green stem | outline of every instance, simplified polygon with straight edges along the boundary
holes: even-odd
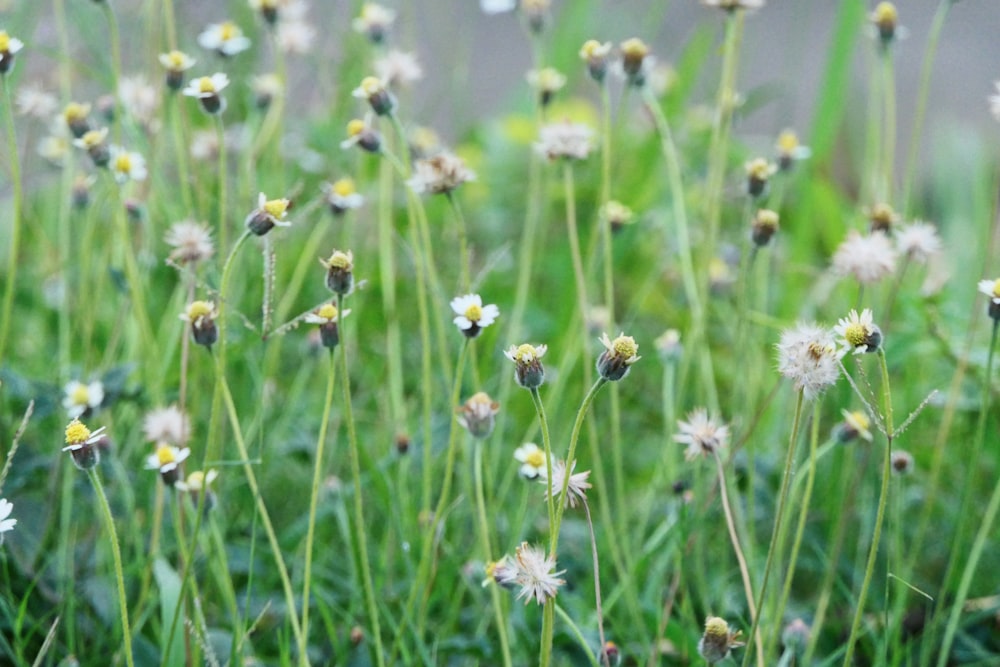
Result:
[[[554,610],[555,602],[554,598],[549,598],[546,602],[543,608],[543,622],[540,646],[539,661],[540,667],[549,667],[552,655],[552,642],[554,627]]]
[[[224,249],[228,244],[228,224],[226,216],[227,198],[227,157],[226,153],[224,125],[221,113],[215,116],[218,145],[217,170],[218,205],[219,247]]]
[[[889,492],[889,480],[891,473],[891,455],[893,436],[893,419],[889,376],[884,348],[880,347],[878,353],[882,375],[886,438],[885,455],[883,465],[881,488],[874,529],[861,590],[859,594],[844,657],[843,667],[850,667],[864,610],[868,590],[874,571]]]
[[[379,667],[384,667],[385,659],[377,607],[375,599],[373,583],[368,555],[363,506],[360,464],[356,430],[352,407],[346,345],[342,340],[340,348],[343,396],[345,417],[347,427],[351,467],[354,490],[354,508],[356,536],[366,605],[375,645],[376,660]],[[343,294],[337,294],[337,313],[343,313]]]
[[[14,108],[11,102],[9,75],[0,76],[4,92],[6,128],[13,194],[12,228],[8,256],[7,278],[3,296],[2,315],[0,319],[0,367],[3,361],[10,329],[14,293],[17,276],[22,220],[23,192],[17,141],[13,118]],[[68,304],[63,304],[60,308],[61,313],[68,309]]]
[[[303,584],[301,624],[302,634],[299,649],[300,656],[306,656],[308,639],[311,573],[316,514],[323,473],[324,452],[332,402],[336,371],[334,351],[331,349],[328,360],[327,384],[319,433],[316,446],[314,467],[305,550],[305,559],[303,571]],[[356,495],[361,495],[357,488]]]
[[[390,404],[395,435],[406,431],[406,410],[404,398],[400,327],[397,306],[395,258],[393,250],[393,227],[392,210],[393,170],[390,161],[379,161],[379,196],[377,216],[380,288],[386,325],[386,338]],[[421,347],[426,348],[429,341],[424,340]],[[430,382],[429,378],[424,377],[424,382]]]
[[[111,544],[116,578],[120,616],[123,630],[123,642],[128,667],[134,667],[132,648],[132,640],[128,614],[121,554],[113,516],[99,476],[95,468],[89,468],[87,473],[94,488],[97,496],[108,537]]]
[[[887,202],[892,199],[893,187],[893,168],[895,160],[896,122],[896,103],[893,59],[891,50],[886,48],[882,54],[883,61],[884,113],[883,144],[883,169],[884,193],[883,200]]]
[[[457,198],[453,192],[448,192],[446,196],[455,214],[459,244],[459,256],[461,289],[463,293],[467,293],[471,291],[470,267],[470,261],[467,232],[467,226],[463,212]]]
[[[552,459],[551,443],[546,414],[537,388],[530,388],[530,393],[538,418],[543,441],[543,447],[545,455],[546,471],[547,504],[550,538],[550,556],[555,557],[556,540],[553,536],[557,535],[556,524],[555,496],[553,492]]]
[[[762,606],[766,594],[775,554],[777,550],[777,543],[787,502],[791,475],[801,419],[804,396],[800,390],[797,396],[791,433],[787,450],[781,489],[777,506],[775,522],[766,558],[764,575],[759,594],[758,607]],[[752,646],[757,634],[760,619],[759,614],[752,625],[742,663],[743,667],[749,664]]]
[[[191,185],[188,148],[181,123],[181,115],[183,111],[182,98],[174,94],[169,107],[171,129],[177,164],[180,192],[186,215],[195,216],[195,208],[190,189]]]
[[[492,560],[492,548],[489,536],[489,525],[486,513],[483,485],[482,460],[482,442],[477,439],[474,445],[474,454],[473,469],[475,489],[475,493],[481,545],[485,562]],[[500,643],[504,667],[511,667],[512,663],[507,632],[507,618],[503,611],[498,585],[491,585],[490,589],[492,605]]]
[[[560,605],[553,603],[555,612],[559,617],[569,628],[587,657],[591,667],[600,667],[597,657],[594,654],[590,645],[579,628],[569,615]],[[603,651],[603,641],[602,643],[602,653]]]

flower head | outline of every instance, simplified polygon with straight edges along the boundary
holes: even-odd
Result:
[[[942,242],[934,225],[920,221],[915,221],[910,224],[897,230],[895,235],[897,248],[900,254],[916,263],[926,263],[930,258],[939,254],[942,249]]]
[[[143,433],[146,440],[154,442],[162,442],[179,446],[183,445],[190,439],[190,425],[187,416],[175,404],[169,407],[154,409],[145,414],[143,425]]]
[[[524,598],[526,604],[533,599],[540,605],[544,605],[549,599],[553,599],[556,595],[559,587],[565,584],[564,580],[558,577],[566,571],[553,572],[556,567],[555,557],[545,555],[543,550],[523,542],[516,550],[514,562],[516,572],[515,583],[521,587],[516,599]]]
[[[70,102],[63,111],[63,118],[73,137],[77,139],[81,138],[91,129],[88,118],[91,108],[90,104]]]
[[[379,79],[392,88],[398,88],[410,86],[423,78],[424,72],[415,54],[392,49],[375,60],[373,64],[374,70]]]
[[[863,285],[875,283],[889,275],[895,271],[897,259],[896,251],[888,237],[880,232],[864,236],[852,230],[845,241],[837,249],[831,262],[835,274],[842,277],[850,275]]]
[[[486,579],[481,583],[484,587],[493,581],[502,587],[509,589],[515,587],[518,572],[516,567],[508,555],[504,555],[497,561],[489,562],[485,568]]]
[[[378,153],[381,149],[381,136],[366,117],[366,120],[354,119],[348,122],[346,129],[347,133],[347,138],[340,145],[342,149],[348,149],[354,146],[371,153]]]
[[[870,428],[871,423],[870,419],[866,413],[862,411],[852,411],[842,410],[843,421],[834,428],[834,436],[838,442],[844,443],[849,442],[856,438],[860,438],[870,443],[873,438]]]
[[[467,429],[473,437],[483,439],[489,436],[493,431],[496,415],[499,411],[500,404],[492,400],[490,396],[484,392],[478,392],[471,397],[461,406],[456,410],[457,414],[456,419],[460,425]]]
[[[623,379],[628,373],[632,364],[642,358],[637,355],[638,347],[633,338],[622,333],[612,341],[604,332],[600,339],[606,350],[599,356],[596,364],[599,375],[606,380],[615,381]]]
[[[283,52],[304,55],[310,52],[316,37],[317,31],[313,23],[304,15],[307,7],[304,2],[295,2],[287,6],[283,14],[283,19],[278,23],[275,38],[278,48]]]
[[[746,163],[745,168],[747,175],[747,193],[752,197],[759,197],[766,193],[770,176],[776,172],[778,167],[763,158],[757,158]]]
[[[880,348],[883,338],[882,333],[878,326],[874,323],[871,309],[865,308],[860,315],[853,308],[847,318],[841,318],[834,329],[844,352],[851,351],[855,354],[868,353],[874,353]]]
[[[57,111],[59,102],[57,97],[38,85],[27,84],[19,87],[15,95],[14,101],[18,114],[43,119],[48,119]]]
[[[67,410],[68,415],[73,419],[92,413],[100,407],[104,400],[105,394],[102,382],[96,380],[86,384],[74,380],[67,383],[64,389],[63,407]]]
[[[198,37],[198,44],[203,48],[216,51],[221,56],[228,57],[249,49],[251,45],[251,41],[243,35],[241,28],[230,20],[216,24],[210,24]]]
[[[795,162],[809,158],[812,153],[810,148],[801,144],[796,133],[790,129],[786,129],[779,134],[776,144],[779,170],[788,171],[793,167]]]
[[[878,232],[889,233],[901,218],[889,204],[882,202],[878,202],[864,210],[869,219],[871,232]]]
[[[9,518],[13,510],[13,504],[7,500],[0,498],[0,543],[2,543],[3,537],[3,533],[11,531],[17,523],[17,519]]]
[[[708,417],[707,409],[699,408],[689,413],[686,421],[678,420],[678,428],[680,432],[673,437],[675,441],[682,444],[687,444],[686,459],[690,461],[700,456],[707,456],[719,451],[727,446],[729,438],[729,427]]]
[[[321,188],[332,213],[337,217],[349,210],[361,207],[364,203],[364,197],[357,191],[355,181],[350,178],[342,178],[332,183],[322,183]]]
[[[603,82],[607,72],[609,59],[613,46],[611,42],[606,42],[602,43],[596,40],[591,39],[586,41],[582,46],[579,53],[580,58],[586,63],[588,72],[592,79],[598,82]]]
[[[452,299],[450,305],[457,316],[452,320],[467,338],[476,338],[484,328],[495,322],[499,315],[499,308],[494,304],[483,305],[481,296],[477,294],[469,294]]]
[[[326,286],[331,292],[344,296],[349,295],[353,290],[354,283],[353,270],[353,253],[349,250],[344,252],[335,249],[328,260],[320,259],[320,263],[327,269]]]
[[[9,73],[13,67],[15,54],[19,52],[23,47],[23,42],[16,38],[9,35],[6,30],[0,30],[0,75],[5,75]]]
[[[160,63],[166,69],[166,82],[168,89],[175,91],[180,89],[183,85],[183,73],[196,64],[196,60],[180,50],[173,50],[167,53],[160,54],[158,58]]]
[[[890,461],[892,472],[897,475],[904,476],[912,473],[915,467],[915,461],[913,456],[908,452],[904,450],[893,450]]]
[[[654,340],[654,345],[661,358],[666,362],[670,362],[679,360],[683,352],[683,346],[681,341],[680,332],[676,329],[668,329]]]
[[[550,487],[547,477],[547,469],[543,466],[539,472],[539,481],[546,486],[545,498],[548,499],[550,488],[554,498],[560,497],[565,486],[566,492],[563,502],[564,507],[575,508],[579,502],[586,502],[586,490],[593,487],[587,480],[591,471],[586,471],[574,474],[576,460],[572,462],[567,473],[567,463],[557,460],[552,463],[552,481]]]
[[[284,93],[284,85],[279,77],[276,74],[270,73],[254,76],[250,84],[254,94],[255,106],[259,109],[266,110],[276,98],[280,98]]]
[[[622,56],[621,66],[627,83],[634,86],[643,86],[652,63],[649,47],[641,39],[631,38],[621,43],[619,48]]]
[[[586,158],[592,148],[592,139],[593,131],[586,125],[564,121],[543,126],[540,130],[540,139],[535,145],[535,149],[542,155],[553,161],[561,158],[568,159],[582,160]]]
[[[321,344],[328,349],[334,349],[339,343],[339,323],[342,318],[350,314],[350,309],[345,309],[340,313],[335,305],[331,303],[325,303],[314,311],[309,313],[305,317],[305,321],[311,323],[319,325]]]
[[[616,233],[620,231],[631,222],[634,216],[632,209],[616,200],[609,200],[599,209],[599,215],[602,220],[609,224],[612,232]]]
[[[209,348],[218,340],[218,330],[216,319],[218,315],[214,303],[205,301],[193,301],[188,306],[185,312],[179,318],[190,323],[192,338],[195,343]]]
[[[888,47],[896,36],[898,25],[898,11],[893,3],[889,2],[880,2],[870,16],[870,20],[877,30],[880,41],[883,47]]]
[[[189,82],[188,86],[183,89],[183,94],[187,96],[197,98],[200,102],[204,111],[212,115],[218,114],[225,110],[225,100],[219,93],[230,84],[228,77],[225,73],[219,72],[209,76],[205,76],[194,79]]]
[[[147,458],[145,468],[159,470],[164,483],[168,486],[174,486],[181,477],[180,465],[190,454],[190,448],[182,448],[162,442],[156,446],[156,451]]]
[[[110,149],[110,158],[109,167],[116,182],[123,184],[130,180],[139,181],[145,180],[147,173],[144,157],[138,153],[128,151],[121,147],[112,145]]]
[[[355,31],[368,37],[372,42],[377,44],[382,42],[396,17],[395,11],[373,2],[367,2],[363,5],[359,16],[352,20],[352,26]]]
[[[190,473],[183,479],[179,480],[175,483],[174,488],[180,491],[184,491],[190,493],[196,506],[201,502],[200,495],[205,494],[203,507],[206,512],[212,509],[216,503],[215,495],[211,488],[212,485],[219,475],[218,470],[211,469],[206,472],[198,470]]]
[[[358,87],[352,91],[352,96],[356,98],[367,100],[376,115],[383,116],[390,115],[396,107],[396,101],[393,95],[388,90],[384,81],[377,77],[373,76],[368,76],[363,79]]]
[[[93,432],[75,417],[67,426],[65,430],[65,446],[62,451],[69,451],[75,465],[82,470],[87,470],[96,466],[100,459],[99,444],[106,439],[105,428],[102,427]]]
[[[291,207],[291,201],[286,198],[268,200],[264,193],[259,193],[257,208],[250,212],[245,220],[245,226],[253,233],[258,236],[263,236],[276,226],[290,227],[292,222],[286,219],[287,212]]]
[[[416,193],[449,194],[462,184],[466,182],[475,180],[476,176],[474,172],[466,167],[464,160],[451,152],[442,152],[429,158],[417,160],[415,164],[415,175],[406,182]]]
[[[519,346],[513,345],[504,352],[505,356],[515,363],[515,379],[519,385],[527,389],[536,389],[544,383],[545,377],[545,372],[540,360],[547,350],[545,345],[534,346],[530,344],[523,344]]]
[[[519,470],[519,474],[526,479],[536,479],[546,467],[546,459],[544,451],[537,444],[529,442],[522,445],[514,450],[514,458],[521,463]]]
[[[729,656],[731,649],[744,646],[744,642],[738,641],[741,631],[732,632],[729,625],[724,619],[716,617],[707,617],[704,633],[698,644],[698,652],[710,665],[718,662]]]
[[[88,154],[95,166],[101,168],[105,167],[109,164],[111,157],[110,150],[106,142],[108,131],[107,127],[96,130],[88,130],[80,137],[74,140],[74,145],[85,150]]]
[[[826,387],[836,383],[840,376],[840,366],[839,361],[842,355],[837,349],[830,331],[812,324],[798,323],[795,328],[784,331],[776,347],[778,354],[778,370],[781,375],[793,380],[795,389],[803,392],[805,399],[812,399],[821,393]]]
[[[1000,278],[992,280],[981,280],[978,284],[978,291],[986,295],[990,300],[988,311],[990,317],[995,320],[1000,320]]]
[[[214,246],[211,236],[211,231],[203,224],[188,219],[174,223],[167,231],[163,240],[173,248],[169,256],[172,261],[184,264],[189,263],[194,264],[209,259],[214,253]]]
[[[779,217],[776,212],[768,209],[758,209],[752,223],[751,232],[751,239],[755,246],[760,247],[766,246],[777,231],[779,226]]]
[[[550,67],[529,71],[526,76],[529,85],[538,93],[541,107],[547,106],[552,100],[555,94],[565,86],[567,80],[565,76],[557,70]]]

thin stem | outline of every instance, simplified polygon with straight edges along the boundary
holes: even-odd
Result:
[[[776,512],[776,516],[766,559],[763,581],[760,590],[758,599],[761,604],[765,598],[775,555],[778,539],[787,502],[791,475],[801,418],[804,396],[800,390],[797,397],[791,433],[787,450],[781,489]],[[749,665],[752,644],[756,638],[760,617],[758,616],[753,623],[742,663],[743,667]]]
[[[19,253],[22,221],[23,191],[16,135],[13,118],[14,108],[11,102],[9,75],[2,75],[0,79],[3,85],[5,108],[5,120],[13,194],[12,227],[8,256],[8,272],[3,296],[2,315],[0,319],[0,366],[2,366],[12,318],[12,306],[19,263],[18,258]],[[60,308],[60,313],[68,308],[68,304],[63,304]]]
[[[120,616],[123,630],[123,642],[128,667],[134,667],[131,639],[131,634],[128,613],[122,562],[121,553],[113,516],[99,476],[95,468],[89,468],[87,473],[95,490],[108,537],[111,544],[117,587]]]
[[[570,245],[572,262],[576,287],[578,308],[584,330],[586,330],[586,325],[588,302],[586,284],[580,251],[579,237],[577,227],[575,200],[575,192],[572,166],[571,162],[565,161],[563,169],[563,179],[566,210],[568,236]]]
[[[862,587],[856,602],[856,609],[852,623],[850,635],[847,642],[843,667],[850,667],[857,639],[868,590],[873,575],[889,493],[889,480],[891,473],[891,455],[893,435],[893,419],[889,376],[884,348],[880,347],[878,353],[882,375],[886,442],[880,494],[872,540],[869,551]]]
[[[453,192],[448,192],[446,197],[453,210],[455,215],[458,234],[459,246],[459,255],[461,290],[465,293],[471,292],[470,267],[470,259],[467,234],[467,227],[464,215],[460,206],[457,198]]]
[[[584,498],[582,503],[585,510],[591,541],[591,548],[594,574],[595,594],[595,607],[597,619],[599,638],[601,649],[601,654],[606,667],[610,667],[610,659],[607,653],[606,649],[600,579],[599,557],[592,517],[589,505]]]
[[[587,657],[591,667],[600,667],[598,660],[580,629],[565,610],[559,605],[555,603],[554,608],[555,612],[559,617],[569,628]],[[602,653],[603,651],[603,641],[602,643]]]
[[[552,467],[553,463],[550,437],[546,414],[537,388],[531,388],[530,393],[537,414],[542,435],[546,466],[547,507],[550,537],[550,546],[549,551],[551,556],[555,557],[556,540],[553,536],[558,534],[556,527],[555,495],[553,491],[553,484]]]
[[[367,548],[366,526],[364,516],[358,444],[352,405],[346,346],[343,340],[340,345],[341,371],[343,376],[342,383],[345,419],[347,428],[350,458],[354,491],[354,512],[356,536],[366,605],[375,645],[376,660],[379,667],[384,667],[385,659],[378,614]],[[337,294],[337,313],[343,313],[343,294]]]
[[[489,535],[489,525],[486,513],[483,485],[482,460],[482,450],[483,442],[476,438],[474,446],[474,455],[473,468],[476,504],[481,546],[484,558],[488,563],[492,558],[492,547]],[[498,586],[492,584],[490,588],[492,605],[500,643],[504,667],[511,667],[512,663],[507,632],[507,619],[502,607]]]
[[[729,534],[740,571],[749,612],[755,627],[756,650],[758,665],[764,665],[764,658],[763,643],[757,621],[758,611],[754,601],[754,597],[750,575],[736,530],[728,495],[727,486],[722,459],[717,449],[714,453],[722,505]]]
[[[386,325],[387,367],[388,367],[390,405],[394,428],[397,434],[406,430],[406,410],[404,398],[400,327],[397,307],[395,258],[393,250],[393,230],[392,207],[393,169],[390,161],[381,161],[379,165],[379,196],[377,216],[380,288]],[[429,341],[423,340],[421,348],[426,348]],[[428,382],[430,378],[424,377],[424,382]]]
[[[302,620],[301,619],[302,634],[299,649],[300,656],[306,656],[309,624],[311,573],[316,514],[323,472],[324,452],[332,402],[336,371],[335,352],[331,350],[328,358],[327,383],[322,415],[315,453],[314,470],[309,509],[309,515],[305,549],[305,559],[303,571]],[[354,492],[359,496],[359,489]]]
[[[120,32],[116,16],[110,2],[101,3],[108,25],[111,59],[111,66],[113,79],[111,88],[113,92],[114,108],[113,124],[115,135],[115,140],[120,142],[122,110],[119,92],[119,87],[121,79],[121,63]]]
[[[885,49],[882,55],[883,61],[883,79],[884,93],[883,97],[884,107],[883,150],[883,159],[884,201],[892,200],[893,184],[893,170],[895,159],[896,122],[896,105],[894,71],[892,53],[890,49]]]
[[[225,248],[228,244],[228,224],[226,216],[227,198],[227,161],[225,141],[225,130],[221,113],[215,115],[218,146],[217,173],[218,203],[217,213],[219,229],[219,248]]]
[[[551,662],[552,650],[552,642],[554,626],[554,612],[555,602],[554,598],[549,598],[546,602],[543,608],[543,622],[540,646],[539,663],[540,667],[549,667]]]

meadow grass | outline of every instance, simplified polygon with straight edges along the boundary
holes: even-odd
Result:
[[[896,42],[907,17],[889,3],[839,2],[812,122],[805,128],[771,127],[767,147],[741,131],[761,102],[740,83],[747,32],[766,31],[769,6],[758,0],[706,0],[700,23],[679,46],[621,32],[615,12],[633,12],[652,27],[671,15],[664,2],[644,13],[591,0],[513,2],[532,69],[502,108],[481,109],[460,95],[447,99],[447,75],[422,77],[409,56],[422,6],[232,0],[205,24],[188,2],[55,2],[18,3],[0,23],[4,150],[0,310],[0,663],[19,665],[617,665],[988,665],[1000,661],[996,580],[1000,498],[994,349],[1000,320],[995,139],[966,129],[927,131],[929,89],[954,0],[941,0],[928,34],[908,36],[923,49],[919,88],[897,92]],[[468,125],[436,128],[418,109],[428,90]],[[867,99],[852,105],[856,70],[868,76]],[[913,104],[913,127],[901,126],[898,109]],[[1000,94],[981,110],[1000,116]]]

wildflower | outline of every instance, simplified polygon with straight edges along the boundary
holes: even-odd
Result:
[[[194,471],[187,475],[185,479],[176,482],[175,487],[178,490],[187,492],[191,494],[195,505],[198,505],[200,501],[200,495],[203,491],[205,495],[203,507],[206,512],[212,509],[216,504],[216,497],[211,488],[212,483],[217,479],[219,473],[216,469],[211,469],[206,472],[202,471]]]
[[[781,639],[784,646],[796,653],[800,653],[805,650],[809,642],[811,634],[811,628],[801,618],[797,618],[783,628]]]
[[[54,134],[42,138],[39,142],[37,149],[39,155],[54,165],[61,166],[69,153],[71,143],[68,138],[59,134]]]
[[[565,584],[564,580],[558,577],[566,571],[552,572],[556,567],[556,562],[553,556],[546,556],[543,550],[523,543],[516,549],[515,556],[516,584],[521,587],[516,599],[524,598],[526,604],[533,599],[540,605],[544,605],[549,599],[553,599],[556,595],[559,587]]]
[[[87,176],[80,174],[75,177],[71,187],[71,198],[73,206],[78,209],[82,209],[89,205],[90,197],[90,189],[96,181],[92,175]]]
[[[18,39],[9,35],[6,30],[0,30],[0,75],[5,75],[9,73],[13,67],[15,54],[23,48],[24,44]]]
[[[397,433],[394,438],[394,443],[397,453],[404,455],[408,453],[411,443],[410,437],[405,433]]]
[[[674,361],[678,360],[683,352],[683,346],[680,339],[680,332],[675,329],[668,329],[661,335],[655,339],[654,346],[662,359],[665,361]]]
[[[12,530],[17,523],[17,519],[9,518],[13,510],[13,504],[6,499],[0,498],[0,544],[2,544],[3,538],[3,534]]]
[[[637,355],[638,347],[633,338],[622,333],[612,341],[604,332],[600,339],[606,350],[598,357],[596,366],[599,375],[606,380],[615,381],[623,379],[628,373],[632,364],[642,358]]]
[[[95,166],[100,167],[106,167],[111,159],[110,149],[106,143],[106,139],[108,132],[108,128],[103,128],[99,130],[92,130],[88,131],[79,138],[74,140],[74,145],[87,151],[88,154]]]
[[[488,562],[485,567],[485,573],[486,577],[482,582],[483,587],[487,586],[491,581],[496,583],[502,587],[510,589],[516,585],[517,569],[511,564],[508,555],[503,555],[500,560]]]
[[[530,344],[523,344],[519,346],[513,345],[504,352],[505,356],[515,363],[515,379],[519,386],[528,389],[536,389],[544,383],[545,377],[545,372],[540,360],[547,350],[547,346],[541,345],[536,347]]]
[[[381,137],[377,130],[367,120],[353,119],[347,123],[347,138],[340,145],[342,149],[348,149],[356,145],[367,152],[374,153],[378,153],[381,148]]]
[[[899,253],[905,257],[917,263],[926,263],[930,258],[939,254],[942,249],[942,243],[936,229],[932,224],[920,221],[914,221],[913,223],[900,229],[896,233],[896,243]]]
[[[745,168],[747,175],[747,193],[754,198],[762,196],[766,192],[770,176],[777,172],[777,167],[763,158],[757,158],[745,164]]]
[[[241,28],[230,20],[217,24],[211,24],[197,37],[198,44],[203,48],[216,51],[220,56],[229,57],[251,48],[251,41],[243,35]]]
[[[500,404],[492,400],[489,395],[484,392],[477,392],[462,405],[457,410],[458,415],[456,419],[460,425],[467,429],[472,436],[479,439],[484,439],[492,433],[495,422],[495,416],[499,411]]]
[[[167,53],[160,54],[158,58],[160,63],[166,70],[166,84],[168,89],[172,91],[176,91],[181,89],[183,85],[184,72],[191,68],[196,62],[196,60],[180,50],[173,50]]]
[[[130,180],[141,181],[147,177],[147,171],[144,159],[141,154],[128,151],[119,146],[110,146],[110,155],[109,166],[115,181],[122,185]]]
[[[51,117],[58,109],[58,98],[39,86],[28,84],[19,87],[15,95],[14,101],[18,114],[43,119]]]
[[[627,206],[615,200],[609,200],[599,209],[599,215],[602,220],[609,224],[612,232],[615,233],[619,232],[628,224],[632,221],[634,215],[632,210]]]
[[[535,145],[535,149],[544,156],[553,161],[560,158],[581,160],[587,157],[592,147],[592,139],[593,131],[587,126],[566,120],[562,122],[545,125],[540,130],[540,139]]]
[[[766,246],[777,231],[779,224],[779,217],[776,212],[768,209],[758,209],[752,223],[751,238],[755,246],[760,247]]]
[[[529,29],[536,34],[540,34],[544,30],[549,11],[551,0],[521,0],[521,10],[527,22]]]
[[[880,41],[883,48],[887,48],[896,36],[898,24],[898,12],[894,4],[890,2],[880,2],[870,16],[870,20],[877,30]]]
[[[492,324],[499,317],[499,308],[494,304],[483,305],[481,296],[477,294],[469,294],[452,299],[450,305],[457,316],[452,320],[467,338],[476,338],[484,328]]]
[[[63,406],[70,417],[74,419],[87,414],[91,414],[99,408],[104,401],[105,395],[103,384],[97,380],[85,384],[76,380],[72,380],[65,385],[64,390]]]
[[[82,470],[88,470],[99,464],[100,456],[98,444],[106,438],[104,426],[93,432],[75,417],[67,426],[65,430],[65,437],[66,447],[61,451],[69,451],[75,465]]]
[[[988,101],[990,106],[990,111],[999,122],[1000,120],[1000,81],[994,82],[998,93],[988,97]]]
[[[215,320],[218,315],[214,303],[205,301],[193,301],[187,308],[184,314],[179,318],[190,323],[192,339],[197,344],[210,348],[218,340],[218,328]]]
[[[567,78],[556,69],[550,67],[537,70],[532,70],[528,72],[526,77],[529,84],[538,93],[540,106],[545,107],[551,102],[555,94],[565,86]]]
[[[79,139],[83,137],[91,128],[88,119],[91,108],[90,104],[84,104],[72,102],[65,107],[63,113],[63,117],[74,138]]]
[[[602,43],[592,39],[586,41],[581,48],[579,55],[581,59],[585,61],[589,75],[593,79],[599,83],[603,82],[607,74],[609,56],[613,47],[612,42],[606,42]]]
[[[560,496],[565,484],[566,494],[563,504],[564,509],[567,505],[571,508],[575,508],[579,502],[586,502],[586,490],[593,487],[587,480],[591,471],[574,474],[576,460],[569,465],[568,482],[567,478],[567,464],[563,461],[554,461],[552,465],[552,476],[551,487],[548,482],[546,468],[541,468],[539,472],[540,482],[546,485],[545,499],[548,500],[550,488],[554,498]]]
[[[190,427],[188,417],[175,405],[156,409],[147,412],[143,421],[143,433],[145,439],[154,442],[164,442],[178,446],[184,445],[190,437]]]
[[[291,227],[291,222],[285,219],[287,212],[291,207],[291,201],[286,198],[268,200],[265,194],[261,192],[258,197],[258,207],[249,213],[244,222],[245,226],[254,234],[258,236],[263,236],[276,226]]]
[[[434,155],[442,151],[440,137],[433,129],[422,126],[418,126],[410,133],[409,140],[409,148],[414,159],[423,159]]]
[[[406,182],[416,193],[449,194],[462,184],[466,182],[475,180],[476,174],[466,167],[464,160],[449,152],[443,152],[428,158],[417,160],[415,164],[415,175]]]
[[[424,72],[415,54],[393,49],[376,59],[373,64],[374,70],[380,80],[385,82],[389,86],[394,88],[407,87],[421,80]]]
[[[744,646],[743,642],[738,641],[741,631],[732,632],[729,625],[724,619],[716,617],[707,617],[704,633],[698,644],[698,652],[710,665],[714,664],[728,657],[732,648]]]
[[[322,345],[329,349],[335,348],[339,342],[339,330],[338,325],[340,320],[351,312],[350,309],[345,309],[342,313],[338,312],[337,308],[334,304],[328,303],[321,306],[315,311],[310,313],[305,316],[305,321],[311,323],[319,325],[321,340]]]
[[[714,293],[722,293],[729,289],[736,281],[736,276],[730,262],[725,257],[714,257],[710,259],[708,270],[710,286]]]
[[[990,300],[988,311],[989,316],[996,321],[1000,321],[1000,278],[993,280],[981,280],[978,284],[978,291],[988,296]]]
[[[851,275],[861,284],[869,284],[877,282],[895,271],[897,258],[896,252],[887,236],[878,232],[864,237],[852,229],[845,240],[836,250],[832,262],[834,272],[841,277]]]
[[[350,178],[343,178],[331,183],[323,183],[321,187],[331,211],[336,216],[342,215],[349,210],[358,208],[364,204],[364,197],[357,192],[355,182]]]
[[[536,479],[546,467],[546,459],[544,451],[537,444],[528,442],[514,450],[514,458],[522,464],[519,469],[519,474],[523,477],[530,480]]]
[[[781,171],[789,171],[793,167],[795,162],[806,159],[811,156],[811,149],[801,144],[795,132],[787,129],[780,133],[776,145],[778,157],[778,166]]]
[[[158,470],[165,485],[172,487],[180,480],[181,476],[180,464],[190,455],[190,448],[181,448],[162,442],[157,445],[155,452],[147,458],[145,469],[154,469]]]
[[[599,658],[599,663],[606,664],[616,667],[621,664],[622,657],[620,649],[614,641],[606,640],[602,648]]]
[[[747,10],[755,10],[761,8],[765,5],[765,0],[701,0],[702,4],[708,7],[718,8],[730,12],[740,9]]]
[[[872,233],[877,232],[889,233],[893,227],[900,219],[898,214],[887,204],[880,202],[865,210],[870,222],[870,230]]]
[[[893,473],[902,476],[907,475],[913,472],[915,465],[914,457],[909,452],[902,450],[895,450],[891,453],[890,462]]]
[[[356,98],[366,100],[370,105],[375,114],[380,116],[391,115],[396,105],[396,100],[388,90],[384,82],[378,78],[373,76],[369,76],[364,78],[359,86],[352,91],[352,96]]]
[[[284,91],[284,86],[280,78],[274,74],[266,74],[257,76],[252,79],[251,85],[254,95],[256,107],[261,110],[266,110],[271,104],[274,99],[281,97]]]
[[[688,445],[685,456],[688,461],[693,460],[699,456],[707,456],[719,451],[727,446],[729,438],[729,427],[710,418],[705,408],[699,408],[687,414],[688,421],[677,420],[680,433],[674,436],[674,440],[679,443]]]
[[[352,292],[354,284],[353,269],[353,254],[350,250],[343,252],[335,249],[328,260],[320,259],[320,263],[327,269],[326,284],[327,288],[336,294],[347,296]]]
[[[354,31],[364,35],[374,44],[382,43],[396,17],[396,12],[381,5],[371,2],[367,2],[362,5],[360,15],[351,21]]]
[[[164,238],[165,242],[173,248],[169,256],[171,260],[183,264],[194,264],[209,259],[214,253],[214,247],[211,237],[211,233],[207,226],[191,220],[184,220],[175,223],[169,228]]]
[[[867,442],[871,442],[873,438],[870,428],[870,420],[867,414],[862,411],[853,411],[842,410],[843,421],[834,428],[834,437],[838,442],[845,443],[859,437]]]
[[[249,0],[249,4],[252,9],[260,13],[265,22],[272,26],[276,24],[278,20],[280,7],[286,0]]]
[[[204,111],[212,116],[224,111],[226,107],[225,99],[219,94],[229,83],[228,75],[220,72],[212,75],[198,78],[190,81],[188,85],[183,91],[183,95],[198,98]]]
[[[191,143],[189,149],[192,158],[199,161],[213,161],[217,159],[221,147],[217,131],[213,129],[206,129],[202,130],[195,130],[192,134]]]
[[[853,308],[847,318],[841,318],[834,329],[844,352],[852,350],[854,354],[869,353],[874,353],[880,348],[883,338],[882,333],[878,326],[874,323],[871,309],[865,308],[860,315]]]
[[[651,60],[649,48],[643,41],[637,38],[631,38],[621,43],[620,48],[622,56],[622,70],[629,85],[640,86],[644,84]]]
[[[778,354],[778,363],[777,368],[780,374],[794,381],[795,390],[802,391],[806,399],[813,399],[828,386],[836,383],[840,376],[840,368],[839,361],[842,355],[837,349],[831,332],[814,324],[798,323],[795,328],[786,330],[782,333],[780,341],[776,346]]]

